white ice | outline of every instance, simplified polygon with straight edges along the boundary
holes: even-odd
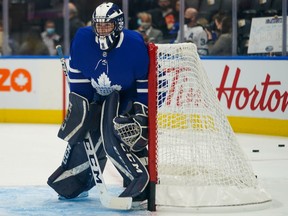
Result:
[[[161,216],[174,215],[228,216],[232,215],[241,216],[288,216],[288,137],[279,137],[242,134],[237,134],[237,138],[241,146],[247,155],[252,164],[254,171],[258,178],[260,183],[272,197],[272,202],[265,205],[250,207],[235,207],[203,209],[178,209],[172,208],[160,209],[156,212],[150,212],[146,210],[120,211],[111,210],[103,208],[99,202],[96,191],[92,190],[88,199],[76,202],[67,202],[59,201],[55,192],[47,186],[46,182],[49,175],[59,166],[63,156],[66,145],[64,141],[60,140],[57,136],[59,125],[33,124],[0,124],[0,168],[1,172],[0,177],[0,216],[33,215],[62,215],[111,215],[115,216],[126,215],[137,215]],[[122,184],[121,178],[110,163],[109,163],[105,170],[104,177],[109,189],[113,192],[117,192],[118,186]],[[260,151],[256,153],[252,152],[253,148]],[[279,147],[279,144],[285,145],[285,147]]]

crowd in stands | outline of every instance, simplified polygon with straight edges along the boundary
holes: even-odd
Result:
[[[184,42],[191,42],[196,44],[199,55],[204,56],[209,55],[232,56],[232,0],[185,0],[184,23]],[[177,43],[181,42],[179,31],[179,20],[180,0],[129,0],[129,11],[128,28],[139,32],[147,42],[162,43]],[[13,42],[13,47],[8,47],[8,54],[43,55],[56,55],[55,45],[63,42],[63,1],[59,0],[41,0],[42,7],[48,7],[48,2],[50,8],[61,8],[61,13],[54,14],[54,17],[44,16],[40,17],[41,22],[37,26],[33,25],[26,29],[26,36],[22,35],[19,44]],[[249,36],[252,17],[275,16],[281,16],[282,12],[282,0],[238,0],[237,10],[238,26],[237,33],[238,55],[247,55],[247,48],[249,44]],[[91,15],[96,7],[105,0],[71,0],[69,4],[69,9],[70,31],[69,36],[71,41],[78,28],[89,24]],[[0,19],[0,53],[2,53],[2,45],[3,37],[1,33],[2,29],[2,23]],[[122,0],[110,0],[122,7]],[[34,13],[34,17],[37,17],[37,13]],[[15,28],[11,28],[15,33]],[[9,41],[13,39],[9,38]]]

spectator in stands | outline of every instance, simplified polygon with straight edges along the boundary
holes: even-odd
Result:
[[[197,23],[197,19],[198,11],[194,8],[187,8],[184,15],[185,19],[184,30],[184,42],[190,42],[194,43],[197,47],[198,54],[201,55],[208,55],[208,47],[207,43],[208,39],[207,34],[205,30],[202,26]],[[180,39],[180,33],[178,30],[177,40],[176,38],[175,43],[177,43],[181,42]]]
[[[2,20],[0,20],[0,55],[3,55],[4,50],[3,43],[4,39],[3,24]],[[9,55],[13,54],[13,51],[11,47],[11,41],[9,38],[8,45],[8,46],[6,50],[5,49],[6,53],[5,54]]]
[[[171,41],[171,43],[174,43],[175,39],[176,41],[178,30],[179,32],[179,23],[180,5],[180,0],[174,0],[173,10],[174,16],[175,21],[173,26],[169,33],[169,34],[173,35],[173,37]],[[198,7],[199,9],[199,0],[185,0],[184,3],[184,8],[192,7],[197,9]]]
[[[47,46],[46,45],[43,41],[41,37],[41,32],[39,27],[37,26],[32,26],[26,35],[26,39],[24,41],[21,45],[19,50],[19,54],[22,55],[49,55],[49,51]]]
[[[138,20],[137,16],[139,12],[145,12],[153,8],[155,8],[158,6],[156,0],[129,0],[129,9],[128,13],[129,17],[128,28],[131,29],[137,29],[138,27],[137,20]],[[122,3],[122,0],[121,1]]]
[[[222,24],[223,19],[226,15],[226,14],[219,12],[220,13],[216,13],[213,17],[213,18],[215,25],[215,30],[219,36],[220,32],[221,34]]]
[[[85,26],[84,22],[79,19],[78,15],[78,11],[76,7],[73,3],[69,2],[68,4],[69,12],[69,24],[70,30],[69,34],[70,38],[70,43],[78,29],[79,28]]]
[[[153,26],[163,32],[163,40],[168,42],[170,41],[172,37],[169,33],[169,32],[172,28],[175,22],[175,19],[171,2],[171,0],[158,0],[158,3],[159,7],[149,10],[148,13],[150,13],[152,17],[152,24]]]
[[[3,51],[3,36],[4,38],[3,31],[3,25],[1,19],[0,22],[0,55],[2,55]]]
[[[222,19],[227,15],[221,12],[219,12],[212,16],[212,22],[208,25],[207,25],[205,29],[208,35],[208,42],[213,45],[218,38],[221,32]]]
[[[170,31],[169,30],[169,34],[170,34],[172,38],[170,42],[172,43],[176,40],[178,31],[179,31],[179,21],[180,5],[180,0],[176,0],[174,5],[173,8],[174,19],[174,23]]]
[[[163,41],[163,33],[159,30],[152,27],[152,19],[151,14],[150,14],[146,12],[141,12],[137,14],[138,20],[138,24],[139,26],[136,31],[137,31],[143,35],[144,39],[146,39],[147,42],[160,43]]]
[[[50,20],[47,20],[45,23],[45,31],[42,32],[41,35],[43,41],[46,45],[48,48],[50,55],[52,56],[57,54],[55,46],[58,44],[59,44],[60,38],[60,37],[55,31],[55,25],[54,21]]]
[[[219,26],[220,30],[221,28],[221,32],[218,39],[216,40],[215,44],[209,47],[209,54],[212,55],[227,56],[231,56],[232,54],[232,20],[230,16],[225,16],[222,20],[220,25]]]

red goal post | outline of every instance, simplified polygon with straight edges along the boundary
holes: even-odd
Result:
[[[196,46],[192,43],[168,44],[157,44],[149,43],[148,47],[150,60],[148,90],[149,141],[148,146],[149,153],[148,166],[150,177],[150,190],[148,202],[148,210],[155,211],[157,207],[164,206],[200,208],[198,207],[211,207],[260,204],[271,201],[270,195],[259,185],[251,166],[237,141],[234,133],[223,110],[212,86],[198,56]]]
[[[156,126],[157,104],[157,75],[156,66],[157,58],[156,60],[157,46],[154,44],[149,42],[148,47],[150,61],[149,64],[148,88],[148,120],[148,129],[149,127],[148,140],[149,149],[148,152],[149,153],[148,160],[148,169],[150,177],[149,187],[148,210],[152,211],[156,211],[155,198],[155,193],[157,180],[156,157]]]

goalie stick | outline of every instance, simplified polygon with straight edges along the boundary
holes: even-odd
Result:
[[[103,175],[100,168],[99,162],[96,155],[94,146],[93,145],[90,133],[88,130],[83,142],[89,163],[93,177],[95,182],[95,186],[99,194],[101,204],[106,207],[109,208],[113,209],[126,210],[130,209],[132,205],[132,197],[119,197],[111,195],[107,190],[104,180]],[[61,62],[63,71],[69,85],[69,83],[68,70],[62,50],[62,46],[57,44],[56,49]]]

